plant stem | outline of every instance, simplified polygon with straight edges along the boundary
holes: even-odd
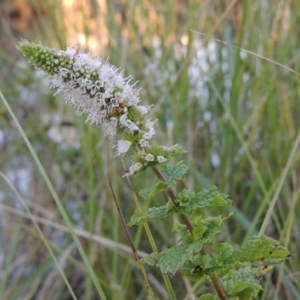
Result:
[[[147,235],[149,241],[153,252],[158,252],[158,248],[157,247],[151,231],[149,225],[146,223],[143,225]],[[169,278],[167,274],[162,274],[163,276],[164,281],[170,297],[171,297],[171,300],[175,300],[177,299],[173,288]],[[127,177],[127,181],[130,188],[133,194],[134,201],[137,209],[142,212],[142,208],[140,204],[137,196],[133,186],[131,182],[129,177]]]
[[[218,295],[222,300],[224,299],[228,299],[228,296],[224,288],[220,279],[217,274],[213,274],[209,275],[212,281],[214,287]],[[179,206],[177,202],[176,204],[177,195],[174,189],[173,188],[169,188],[168,190],[168,194],[170,197],[176,208],[177,207]],[[193,236],[193,226],[186,216],[183,215],[179,213],[182,219],[186,225],[189,231]],[[152,167],[152,168],[154,172],[159,179],[164,182],[166,182],[166,180],[163,175],[161,171],[155,166]],[[207,254],[206,253],[205,249],[202,249],[203,254]]]
[[[131,246],[134,257],[137,263],[137,265],[142,275],[149,294],[152,300],[156,300],[156,297],[151,286],[149,282],[143,265],[140,261],[140,259],[136,249],[135,248],[133,241],[130,234],[124,218],[119,205],[115,194],[112,186],[110,173],[109,166],[109,150],[107,150],[107,175],[109,183],[109,186],[117,209],[121,222],[123,228],[130,245]]]

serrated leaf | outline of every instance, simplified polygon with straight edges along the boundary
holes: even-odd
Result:
[[[148,188],[141,190],[139,194],[145,199],[150,200],[153,196],[159,192],[166,190],[169,188],[168,183],[161,181],[159,181],[154,187]]]
[[[186,253],[191,261],[192,260],[195,254],[200,252],[202,249],[204,244],[208,242],[208,239],[198,239],[194,241],[193,240],[190,244],[189,242],[186,252]]]
[[[147,187],[149,188],[145,188],[139,191],[139,195],[145,199],[146,199],[151,192],[151,190],[154,188],[152,187]]]
[[[184,263],[188,258],[187,254],[185,253],[188,246],[189,245],[180,244],[163,251],[159,254],[159,260],[157,264],[160,268],[162,273],[167,274],[172,277],[178,269],[183,266]]]
[[[257,236],[251,236],[246,240],[241,249],[235,252],[233,259],[237,261],[244,262],[251,262],[254,266],[273,264],[284,261],[290,257],[290,254],[288,250],[282,246],[281,246],[279,242],[264,235],[259,237]]]
[[[174,165],[171,163],[167,163],[161,166],[161,170],[164,176],[170,187],[174,185],[175,185],[176,181],[181,180],[183,176],[187,173],[188,169],[188,168],[182,161],[177,164],[178,165]]]
[[[154,207],[150,208],[145,212],[137,210],[135,211],[134,215],[132,215],[129,223],[128,224],[129,229],[130,227],[140,225],[152,219],[165,219],[169,217],[175,213],[174,207],[175,207],[172,201],[169,201],[166,205],[158,207]]]
[[[159,254],[156,252],[154,252],[149,255],[141,259],[140,261],[145,264],[152,266],[156,266],[159,259]]]
[[[233,248],[230,244],[223,243],[216,252],[211,255],[205,254],[200,254],[201,248],[199,250],[197,254],[190,258],[184,265],[180,270],[182,274],[191,280],[197,280],[206,275],[216,274],[220,276],[223,276],[228,273],[231,269],[235,267],[235,264],[231,263],[227,263],[228,258],[234,253]],[[203,244],[208,242],[201,239],[202,243]]]
[[[194,267],[193,265],[189,266],[184,265],[184,266],[180,268],[180,272],[182,275],[183,276],[191,281],[197,281],[201,279],[202,277],[206,275],[198,266]]]
[[[176,272],[179,269],[185,264],[193,257],[195,253],[200,253],[206,240],[199,240],[193,242],[189,244],[180,244],[172,247],[161,252],[161,253],[148,256],[145,262],[152,265],[155,265],[160,268],[162,273],[167,274],[172,277]]]
[[[208,236],[216,235],[221,233],[221,227],[223,220],[224,220],[229,217],[228,216],[222,217],[224,216],[220,216],[216,217],[209,217],[204,219],[200,219],[196,218],[193,220],[194,226],[193,232],[197,237],[201,237],[201,235],[205,237],[210,237]]]
[[[258,293],[262,288],[256,275],[256,269],[248,268],[244,268],[239,270],[231,270],[226,277],[223,278],[223,285],[228,294],[233,295],[241,299],[251,299],[252,297],[256,297]]]
[[[211,206],[227,206],[232,205],[232,201],[228,199],[228,195],[223,193],[219,192],[218,187],[213,186],[208,189],[204,189],[200,192],[196,194],[189,190],[184,190],[178,194],[178,199],[175,200],[179,205],[179,212],[185,216],[189,216],[193,211]]]

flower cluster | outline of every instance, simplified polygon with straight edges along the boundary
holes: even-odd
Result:
[[[168,154],[164,147],[159,146],[151,147],[150,140],[155,135],[154,122],[150,120],[145,119],[144,115],[148,113],[151,107],[138,105],[140,101],[139,94],[139,90],[135,89],[135,84],[130,84],[130,78],[125,78],[122,72],[112,65],[107,61],[103,62],[99,57],[93,57],[88,53],[68,47],[66,51],[53,49],[37,44],[30,43],[26,41],[22,41],[19,45],[18,48],[29,61],[34,66],[48,73],[52,86],[57,89],[57,93],[63,94],[65,101],[69,103],[82,113],[87,114],[87,121],[93,123],[102,128],[104,134],[110,137],[115,136],[117,132],[123,134],[123,139],[119,140],[114,147],[116,150],[116,156],[123,155],[133,146],[138,150],[137,154],[132,165],[125,176],[134,174],[151,164],[160,163],[167,161],[166,155]]]

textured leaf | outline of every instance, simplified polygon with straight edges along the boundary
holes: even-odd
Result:
[[[227,216],[211,217],[204,219],[203,220],[201,216],[197,216],[197,217],[193,219],[194,228],[193,231],[193,235],[198,238],[202,236],[207,237],[221,233],[221,226],[223,221],[233,215],[234,214],[230,213]]]
[[[152,266],[156,266],[159,259],[159,254],[156,252],[154,252],[149,255],[141,259],[141,262],[148,265]]]
[[[183,266],[184,262],[188,259],[188,255],[186,254],[186,250],[188,246],[189,245],[180,244],[163,251],[159,254],[159,260],[157,264],[160,268],[162,273],[165,273],[169,275],[169,276],[173,276],[178,269]]]
[[[228,258],[234,253],[233,248],[230,244],[226,243],[222,243],[216,252],[211,254],[211,256],[207,254],[203,255],[196,255],[188,261],[180,271],[186,275],[186,273],[189,277],[192,273],[192,277],[196,278],[198,276],[200,279],[204,275],[217,274],[223,276],[229,272],[234,266],[234,263],[227,263]]]
[[[165,219],[169,217],[174,214],[174,205],[170,200],[166,205],[158,207],[154,207],[150,208],[145,212],[140,211],[136,210],[134,214],[135,215],[132,215],[129,223],[128,224],[129,227],[140,225],[152,219]]]
[[[225,289],[229,295],[233,295],[238,298],[247,300],[257,296],[258,292],[263,289],[262,288],[257,277],[256,278],[257,273],[257,269],[247,268],[242,268],[244,269],[230,271],[227,276],[223,278],[223,285]]]
[[[202,249],[204,244],[208,242],[208,239],[197,239],[193,241],[192,242],[187,244],[188,246],[186,252],[186,253],[191,261],[192,260],[195,254],[200,253],[200,252]]]
[[[194,266],[191,262],[187,262],[184,266],[180,268],[180,272],[182,275],[183,276],[191,281],[197,281],[201,279],[202,277],[206,275],[199,266]]]
[[[220,193],[217,187],[213,186],[208,189],[204,189],[200,192],[196,194],[189,190],[184,190],[178,194],[178,199],[175,200],[179,205],[179,211],[186,216],[189,216],[193,211],[207,207],[212,206],[228,206],[232,204],[231,200],[228,199],[228,194]]]
[[[233,255],[234,251],[233,246],[228,243],[222,243],[218,249],[213,255],[214,260],[218,266],[221,262],[222,264],[225,262]]]
[[[279,242],[269,237],[263,235],[259,237],[257,236],[252,236],[247,239],[243,245],[240,250],[236,251],[232,259],[237,261],[244,262],[251,262],[254,266],[273,264],[283,261],[289,258],[290,254],[288,250],[279,244]]]
[[[183,176],[187,173],[188,169],[188,168],[182,161],[177,164],[178,165],[174,165],[171,163],[167,163],[162,165],[161,169],[164,176],[169,185],[169,187],[173,186],[176,182],[176,181],[181,180]]]
[[[154,187],[150,187],[142,189],[139,191],[139,195],[145,199],[146,199],[151,192]]]
[[[153,187],[149,188],[148,188],[141,190],[139,194],[145,199],[150,199],[157,193],[168,189],[168,183],[160,181]]]

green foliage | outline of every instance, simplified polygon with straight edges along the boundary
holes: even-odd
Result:
[[[207,294],[203,295],[201,297],[197,297],[196,300],[222,300],[219,297],[211,294]],[[229,297],[228,300],[241,300],[237,297]]]
[[[212,206],[227,206],[233,203],[228,199],[228,195],[219,192],[217,187],[213,186],[209,189],[204,189],[200,192],[195,194],[194,192],[188,190],[184,190],[178,194],[178,197],[176,201],[179,205],[178,210],[182,215],[188,216],[195,210],[204,208]]]
[[[135,225],[140,225],[152,219],[165,219],[170,216],[174,214],[174,204],[170,201],[165,206],[149,208],[146,212],[143,212],[136,210],[134,214],[131,218],[131,220],[128,224],[129,228]]]
[[[169,120],[174,120],[166,135],[158,132],[157,143],[174,140],[189,151],[189,177],[184,181],[185,187],[208,187],[214,184],[233,194],[236,216],[229,222],[223,222],[221,241],[230,241],[238,249],[245,237],[256,233],[266,215],[272,223],[268,228],[268,234],[279,239],[294,255],[290,261],[280,265],[272,275],[272,282],[263,279],[264,291],[259,294],[259,299],[299,299],[300,276],[292,276],[300,270],[299,239],[293,238],[300,226],[299,212],[300,186],[297,182],[299,175],[299,149],[293,154],[291,150],[300,126],[299,80],[298,76],[259,58],[191,32],[190,28],[211,34],[224,41],[232,41],[239,46],[275,60],[298,70],[299,66],[298,53],[299,43],[298,24],[300,8],[296,0],[269,3],[245,1],[233,6],[230,1],[220,1],[218,5],[213,1],[121,1],[107,1],[100,7],[100,1],[86,1],[78,8],[64,7],[63,1],[47,1],[39,3],[35,0],[21,1],[4,0],[2,5],[8,4],[9,10],[16,11],[13,3],[26,2],[33,8],[34,16],[28,25],[23,18],[10,18],[8,13],[3,15],[2,45],[0,62],[2,79],[1,90],[7,98],[43,162],[47,164],[47,173],[59,182],[58,193],[70,215],[78,215],[73,224],[92,233],[101,231],[105,237],[113,237],[115,242],[126,243],[122,234],[118,234],[119,220],[112,203],[105,175],[106,156],[98,128],[83,125],[84,121],[67,107],[62,108],[60,98],[53,95],[53,91],[45,87],[44,78],[27,67],[14,51],[16,39],[20,36],[55,47],[78,44],[78,37],[85,38],[84,46],[89,47],[93,53],[109,57],[114,64],[125,69],[126,76],[132,75],[133,80],[140,80],[144,99],[150,104],[155,104],[155,115],[160,128],[165,128]],[[109,299],[146,299],[145,286],[136,271],[130,254],[121,250],[112,251],[87,232],[81,239]],[[18,218],[10,212],[2,215],[5,224],[2,235],[7,242],[1,245],[4,257],[9,257],[11,237],[14,227],[23,230],[17,246],[19,254],[28,254],[17,270],[8,264],[8,281],[3,291],[6,295],[12,290],[20,290],[30,274],[41,274],[38,269],[43,267],[43,259],[49,256],[32,236],[33,230],[29,223],[24,227],[24,218]],[[4,136],[1,170],[17,170],[14,159],[21,158],[30,170],[35,170],[16,129],[2,105],[0,121]],[[62,141],[56,144],[47,134],[52,122],[45,122],[45,112],[56,118],[62,110],[66,121],[71,122],[80,136],[80,144],[75,158],[65,154],[70,148]],[[23,298],[36,298],[63,299],[66,295],[66,287],[59,276],[52,283],[56,288],[42,288],[54,273],[49,272],[38,277],[32,277],[27,289],[19,296]],[[77,256],[77,264],[68,259],[65,263],[65,272],[79,298],[91,299],[94,291]],[[184,288],[182,276],[176,276],[172,281],[177,300],[184,299],[187,292],[193,296],[202,291],[212,292],[205,280],[193,284],[189,291]],[[70,245],[69,234],[52,227],[53,234],[46,236],[54,247],[59,246],[58,258],[64,262]],[[163,239],[163,245],[172,245],[174,237],[170,232],[169,222],[160,222],[153,233],[158,247]],[[114,187],[127,215],[131,192],[124,187],[124,180],[114,180]],[[38,189],[35,194],[43,208],[52,210],[43,216],[46,220],[53,213],[59,215],[45,189]],[[138,249],[149,251],[149,243],[141,227],[131,231]],[[270,199],[276,190],[281,205],[270,208]],[[143,177],[136,177],[133,183],[137,189],[145,188]],[[13,200],[2,185],[1,190],[6,195],[4,204],[13,205]],[[217,154],[221,162],[217,167],[211,163],[211,157]],[[102,206],[92,219],[94,200]],[[83,203],[90,207],[90,213],[75,209]],[[121,169],[112,167],[112,178],[119,178]],[[283,171],[288,158],[292,163],[285,178]],[[202,60],[193,56],[202,52],[206,68],[202,68]],[[35,186],[41,186],[39,177],[34,174]],[[97,257],[103,258],[101,272]],[[187,36],[189,41],[186,48],[182,42]],[[199,70],[194,77],[189,68]],[[187,229],[185,225],[178,224],[177,228]],[[19,31],[16,27],[21,20],[22,27]],[[158,292],[159,300],[166,297]],[[109,37],[107,45],[102,36]],[[5,148],[7,136],[10,146]],[[86,4],[92,8],[92,13],[87,9]],[[214,208],[206,213],[213,215]],[[91,45],[96,40],[97,49]],[[24,94],[31,102],[24,101]],[[28,244],[37,246],[28,248]],[[278,184],[282,178],[283,185]]]
[[[170,187],[175,185],[176,181],[181,180],[188,170],[188,167],[181,161],[175,165],[171,163],[166,163],[161,166],[161,170],[168,185]]]
[[[193,281],[199,280],[205,276],[219,276],[226,292],[232,299],[251,299],[256,296],[262,288],[260,282],[263,275],[273,267],[271,265],[289,258],[290,253],[275,240],[266,236],[250,236],[239,250],[234,250],[233,246],[228,243],[216,243],[213,236],[221,234],[221,226],[223,221],[235,214],[230,213],[226,216],[208,217],[203,217],[203,209],[231,205],[228,195],[220,192],[217,187],[213,186],[198,193],[186,189],[182,190],[175,199],[162,206],[149,208],[146,212],[136,211],[132,217],[129,226],[140,225],[152,219],[165,219],[177,213],[185,217],[193,215],[192,224],[192,230],[188,230],[187,224],[177,224],[172,228],[183,233],[180,243],[159,253],[155,252],[141,260],[144,264],[159,267],[163,274],[167,274],[171,277],[179,270],[183,276]],[[181,180],[189,169],[181,162],[176,165],[166,163],[162,165],[162,173],[166,182],[160,180],[154,187],[142,190],[140,194],[146,199],[150,199],[160,192],[168,190],[175,185],[177,181]],[[200,297],[199,299],[220,299],[216,296],[208,294]]]
[[[290,253],[282,246],[280,245],[278,241],[264,235],[259,237],[257,236],[252,236],[247,239],[239,251],[236,251],[234,259],[241,262],[251,262],[251,264],[255,266],[264,265],[268,265],[277,263],[285,260],[290,257]]]

